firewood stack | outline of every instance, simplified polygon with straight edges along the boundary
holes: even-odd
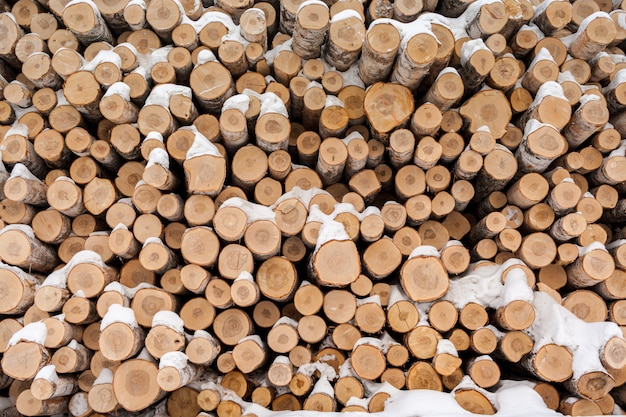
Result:
[[[113,0],[0,0],[0,310],[1,416],[70,414],[75,417],[121,413],[232,417],[255,416],[254,404],[274,410],[381,411],[398,389],[448,391],[465,410],[493,415],[499,406],[493,395],[511,379],[527,381],[551,409],[573,415],[614,414],[626,406],[626,116],[626,9],[621,1],[585,0],[355,1]]]

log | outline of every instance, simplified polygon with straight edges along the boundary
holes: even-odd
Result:
[[[376,137],[385,140],[392,131],[397,127],[401,127],[409,118],[413,114],[414,108],[414,102],[409,90],[405,87],[396,84],[376,83],[367,90],[363,104],[366,115],[370,123],[372,130],[372,134]]]

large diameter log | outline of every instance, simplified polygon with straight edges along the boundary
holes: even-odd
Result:
[[[218,62],[209,61],[194,68],[191,73],[189,83],[200,106],[204,110],[217,115],[221,110],[223,103],[235,92],[233,80],[231,74],[223,65]]]
[[[309,268],[309,273],[320,285],[332,287],[343,287],[348,285],[357,280],[361,272],[361,266],[360,257],[356,246],[354,242],[350,240],[329,240],[321,245],[310,257]]]
[[[448,290],[449,282],[448,274],[445,266],[439,258],[431,255],[417,255],[409,258],[402,266],[400,272],[400,278],[402,286],[406,293],[413,301],[420,302],[432,301],[437,299],[444,295]]]
[[[96,5],[91,1],[81,1],[70,5],[64,8],[62,18],[65,25],[85,46],[95,42],[104,41],[109,43],[113,43],[113,37],[108,27]]]
[[[123,363],[115,370],[113,380],[113,391],[121,406],[128,411],[134,412],[142,410],[157,402],[164,394],[157,382],[158,368],[154,362],[141,358],[135,358],[127,361]]]
[[[485,90],[479,92],[474,95],[461,106],[460,110],[460,114],[470,122],[469,131],[472,133],[476,133],[480,127],[486,126],[494,137],[499,138],[505,134],[512,116],[511,107],[509,101],[501,91],[497,90]]]
[[[389,136],[394,129],[404,126],[409,120],[414,111],[415,105],[411,91],[407,88],[399,84],[379,82],[373,85],[366,91],[363,106],[374,136],[386,142]]]

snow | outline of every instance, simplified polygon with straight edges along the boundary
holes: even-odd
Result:
[[[409,259],[416,257],[435,257],[440,258],[440,253],[435,247],[428,245],[420,245],[413,249],[408,258]]]
[[[130,308],[126,307],[116,304],[109,305],[109,307],[107,312],[101,321],[100,330],[103,331],[110,325],[114,323],[123,323],[127,324],[130,328],[136,328],[138,324],[135,317],[134,311]]]
[[[190,87],[185,86],[181,86],[173,84],[160,84],[152,88],[150,93],[145,102],[145,106],[152,105],[158,105],[165,108],[169,108],[169,102],[171,97],[175,95],[182,95],[188,98],[192,99],[192,91]]]
[[[313,388],[310,394],[310,395],[317,394],[324,394],[330,397],[330,398],[334,398],[334,389],[332,385],[330,383],[328,379],[324,378],[320,378],[316,383]]]
[[[611,81],[607,86],[603,88],[603,92],[605,93],[608,91],[614,90],[616,88],[621,84],[625,83],[626,81],[626,67],[625,69],[621,69],[614,75],[612,80]]]
[[[121,67],[121,56],[111,50],[100,50],[96,56],[90,61],[84,64],[81,68],[81,70],[92,72],[96,69],[97,66],[105,62],[113,64],[119,68]],[[90,1],[83,1],[86,3],[93,3]]]
[[[608,158],[610,158],[620,156],[626,156],[626,139],[621,141],[619,147],[609,153]]]
[[[220,209],[227,207],[235,207],[241,209],[247,215],[247,223],[248,225],[256,221],[266,220],[275,222],[276,215],[272,208],[244,200],[239,197],[231,197],[220,206]]]
[[[303,8],[310,5],[320,5],[326,7],[328,10],[328,5],[322,1],[320,0],[307,0],[303,2],[302,2],[298,8],[296,14]]]
[[[150,153],[147,164],[145,168],[147,168],[153,165],[159,165],[166,169],[169,169],[169,155],[165,149],[159,148],[154,148]]]
[[[324,358],[320,358],[317,362],[310,363],[303,365],[298,368],[297,372],[306,376],[310,377],[318,371],[320,375],[320,379],[323,378],[330,380],[334,379],[336,377],[336,373],[334,369],[329,365],[325,363],[321,362]]]
[[[186,367],[188,362],[188,358],[186,354],[182,352],[178,351],[171,351],[173,352],[168,352],[163,355],[160,359],[159,364],[159,369],[162,369],[166,367],[172,367],[181,370]]]
[[[12,231],[19,231],[23,233],[31,239],[36,240],[36,236],[35,235],[32,228],[30,226],[21,224],[10,224],[12,225],[7,225],[2,229],[0,231],[0,238],[5,232]]]
[[[210,49],[206,49],[199,52],[197,58],[197,62],[196,66],[202,65],[203,64],[207,62],[219,62],[217,58],[214,54]]]
[[[73,416],[78,416],[88,414],[91,410],[90,406],[88,402],[88,395],[85,391],[81,391],[71,396],[69,403],[69,414]]]
[[[437,355],[442,354],[448,354],[452,356],[458,357],[458,353],[454,345],[450,340],[446,339],[440,339],[437,344],[436,353]]]
[[[239,110],[242,114],[246,114],[249,108],[250,96],[245,94],[237,94],[227,99],[224,103],[222,107],[222,114],[227,110],[234,109]]]
[[[275,208],[282,202],[289,199],[294,198],[298,199],[305,207],[309,207],[311,201],[315,196],[319,194],[325,194],[331,196],[327,191],[314,187],[304,190],[297,186],[294,186],[290,191],[285,193],[279,197],[277,201],[270,207],[273,209]]]
[[[360,77],[358,71],[358,64],[355,64],[345,71],[338,73],[342,76],[343,82],[343,87],[352,86],[360,87],[361,88],[365,88],[365,84]]]
[[[579,258],[584,256],[592,251],[597,250],[601,250],[605,252],[608,252],[606,247],[601,243],[596,241],[595,241],[590,244],[586,246],[579,246],[577,245],[578,250]]]
[[[168,62],[168,55],[174,47],[172,45],[168,45],[157,49],[153,51],[150,55],[151,62],[153,67],[156,63],[164,62]],[[183,9],[181,12],[184,13]],[[180,5],[181,4],[177,2],[177,4],[179,4]]]
[[[527,70],[527,71],[534,67],[538,62],[543,61],[548,61],[555,62],[554,59],[549,51],[545,48],[541,48],[529,66]]]
[[[561,99],[567,102],[567,99],[560,84],[555,81],[547,81],[541,85],[537,91],[535,98],[532,104],[531,103],[531,108],[535,107],[546,97],[550,96]]]
[[[252,97],[257,98],[261,102],[260,110],[258,118],[260,118],[264,115],[268,113],[275,113],[280,114],[289,119],[289,115],[286,108],[284,103],[280,97],[273,92],[269,92],[260,94],[252,90],[246,88],[242,93]]]
[[[108,88],[103,97],[108,97],[114,95],[118,95],[122,97],[126,101],[130,101],[130,93],[131,89],[129,85],[125,83],[120,81],[113,84]]]
[[[382,306],[380,298],[380,296],[376,294],[362,299],[357,299],[356,303],[357,307],[360,306],[373,303],[373,304],[377,304],[380,306]]]
[[[272,328],[276,328],[278,326],[283,325],[287,325],[293,328],[297,328],[298,324],[297,321],[294,320],[289,317],[285,316],[283,316],[276,321],[272,327]]]
[[[610,15],[607,13],[602,11],[598,11],[593,13],[589,15],[581,22],[575,35],[582,33],[591,22],[596,19],[601,18],[607,19],[611,19]]]
[[[354,17],[362,21],[363,19],[361,15],[356,10],[350,9],[345,9],[338,13],[333,17],[331,18],[330,23],[334,23]]]
[[[11,336],[6,348],[13,346],[22,341],[27,342],[32,342],[44,346],[45,340],[47,336],[47,332],[48,330],[46,326],[42,321],[30,323],[19,330]]]
[[[356,131],[351,132],[351,133],[341,140],[347,147],[352,140],[356,139],[359,139],[364,140],[363,136],[360,132]],[[391,201],[388,201],[384,203],[386,204],[391,203],[396,203]]]
[[[36,375],[34,379],[44,379],[51,382],[54,382],[58,380],[58,376],[56,372],[56,369],[55,365],[47,365],[43,367],[42,367]]]
[[[600,102],[601,100],[600,96],[595,94],[586,94],[582,95],[579,101],[580,105],[581,106],[585,105],[587,102],[596,101]]]
[[[325,103],[325,108],[336,106],[337,107],[344,107],[344,104],[340,99],[335,96],[331,95],[327,95]]]
[[[186,159],[190,159],[199,156],[207,155],[214,156],[222,158],[223,157],[220,153],[217,147],[206,138],[203,134],[199,132],[195,126],[187,126],[180,129],[186,129],[190,130],[195,133],[195,136],[193,144],[187,152]]]
[[[293,37],[285,42],[266,52],[264,56],[265,56],[266,63],[270,66],[272,66],[274,61],[280,52],[285,51],[292,51],[291,45],[293,41]]]
[[[152,327],[163,326],[170,328],[178,333],[183,334],[184,332],[184,323],[178,314],[172,311],[167,310],[163,310],[157,312],[154,316],[152,322]]]
[[[450,279],[449,289],[443,299],[451,302],[460,310],[469,303],[476,303],[485,307],[498,308],[509,303],[514,300],[523,300],[532,303],[533,293],[528,286],[525,274],[521,268],[509,270],[505,283],[502,282],[502,273],[508,268],[514,265],[524,265],[520,260],[512,258],[500,265],[491,265],[478,268],[470,268],[468,272],[456,278]]]
[[[614,337],[623,338],[622,333],[618,325],[612,322],[601,322],[587,323],[580,319],[564,307],[559,304],[546,293],[536,292],[532,304],[537,313],[535,321],[528,330],[529,335],[535,340],[534,351],[549,343],[560,345],[568,348],[573,356],[572,370],[574,380],[586,373],[596,371],[606,372],[600,361],[599,353],[608,340]]]
[[[318,237],[316,242],[315,253],[324,243],[331,241],[347,241],[351,240],[344,227],[343,224],[338,222],[327,216],[327,218],[322,224],[320,228],[318,233]],[[319,213],[323,215],[323,213],[318,209]],[[317,208],[316,204],[313,209]]]
[[[3,263],[4,262],[0,261],[0,270],[4,270],[12,272],[14,274],[22,279],[28,282],[35,282],[39,283],[40,279],[36,278],[22,270],[21,268]]]
[[[5,132],[4,138],[8,138],[10,136],[15,135],[24,137],[28,137],[29,129],[27,125],[22,123],[15,122],[12,125],[6,133]]]
[[[108,368],[102,368],[102,370],[100,370],[100,374],[93,383],[93,385],[112,384],[113,382],[113,371],[112,371]]]
[[[485,50],[491,52],[482,39],[479,38],[465,42],[461,48],[461,56],[460,60],[461,66],[466,66],[473,54],[480,50]]]

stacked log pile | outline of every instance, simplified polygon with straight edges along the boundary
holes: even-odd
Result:
[[[626,405],[626,111],[626,7],[616,0],[332,1],[48,0],[0,0],[0,332],[2,415],[147,415],[240,417],[257,415],[255,405],[275,410],[382,411],[397,389],[449,391],[464,410],[493,415],[499,406],[493,394],[510,379],[525,380],[553,410],[572,415],[614,414]]]

